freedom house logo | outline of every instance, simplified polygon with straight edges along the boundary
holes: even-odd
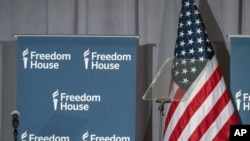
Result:
[[[33,133],[29,133],[26,131],[22,133],[21,136],[21,141],[70,141],[70,137],[68,136],[58,136],[54,134],[44,136],[40,136]]]
[[[83,133],[82,137],[82,141],[131,141],[129,136],[118,136],[115,134],[114,134],[110,136],[102,136],[95,134],[89,134],[89,131],[85,131],[87,132]]]
[[[246,111],[248,110],[249,112],[250,108],[250,97],[249,93],[242,93],[242,92],[240,89],[235,95],[235,100],[238,111],[241,110]]]
[[[126,62],[130,62],[132,59],[132,55],[130,54],[122,54],[117,52],[109,53],[103,54],[105,53],[101,53],[94,51],[90,51],[90,49],[88,49],[83,52],[84,67],[87,71],[88,69],[95,70],[119,70],[121,67],[122,63]]]
[[[26,48],[22,53],[23,65],[24,69],[45,69],[43,70],[50,69],[59,69],[60,67],[60,61],[70,61],[71,59],[71,54],[64,54],[58,53],[55,51],[51,53],[45,53],[34,51],[29,51],[28,47],[27,50]]]
[[[53,133],[49,135],[43,135],[43,136],[32,133],[29,133],[26,131],[21,134],[21,141],[69,141],[71,140],[70,136],[59,136]],[[82,141],[131,141],[129,136],[118,136],[115,134],[114,134],[111,136],[101,136],[94,134],[89,134],[89,131],[87,131],[82,134]]]
[[[101,102],[101,96],[99,95],[89,95],[86,93],[78,95],[79,94],[70,94],[63,92],[60,93],[58,89],[52,93],[52,97],[53,107],[54,111],[89,111],[90,107],[89,103],[97,103]]]

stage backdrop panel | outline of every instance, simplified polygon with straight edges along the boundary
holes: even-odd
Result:
[[[230,74],[230,82],[232,95],[234,99],[235,105],[238,111],[243,124],[250,124],[250,72],[250,54],[249,56],[250,48],[250,36],[239,36],[235,35],[237,36],[230,36],[230,44],[231,48],[230,55],[230,69],[231,67]]]
[[[138,43],[138,36],[60,36],[18,35],[17,40],[18,49],[17,56],[18,69],[17,72],[17,107],[20,114],[19,141],[38,140],[73,141],[97,141],[106,140],[135,141],[136,95],[136,54]]]

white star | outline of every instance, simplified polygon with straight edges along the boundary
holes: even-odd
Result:
[[[193,32],[192,32],[191,28],[189,31],[188,29],[188,35],[190,35],[191,36]]]
[[[188,22],[187,20],[187,25],[189,25],[189,27],[192,23],[190,19]]]
[[[194,41],[191,39],[190,39],[188,44],[191,44],[192,45]]]
[[[183,37],[184,36],[184,32],[182,30],[179,34],[180,37]]]
[[[189,51],[190,54],[193,54],[195,52],[193,48],[192,47]]]
[[[179,64],[177,60],[175,63],[175,67],[176,66]]]
[[[198,18],[195,22],[195,23],[199,25],[201,22]]]
[[[198,47],[198,52],[202,53],[204,50],[201,46],[199,49]]]
[[[210,43],[210,40],[208,39],[205,40],[207,41],[205,42]]]
[[[198,15],[199,13],[198,9],[197,11],[196,9],[194,14]]]
[[[203,38],[199,38],[197,42],[201,44],[203,40],[201,39]]]
[[[180,63],[184,65],[188,62],[184,59],[181,60],[182,63]]]
[[[178,70],[176,70],[174,75],[177,76],[179,74]]]
[[[183,23],[181,21],[179,24],[179,28],[182,28],[183,27]]]
[[[184,40],[183,42],[182,40],[180,43],[180,47],[181,45],[183,47],[185,44]]]
[[[212,52],[212,50],[209,46],[207,50],[208,52]]]
[[[183,79],[183,83],[186,83],[187,85],[188,80],[189,79],[185,78]]]
[[[189,2],[185,2],[185,6],[188,7],[189,7],[190,3]]]
[[[190,16],[191,15],[190,11],[187,11],[186,14],[186,16]]]
[[[172,69],[176,68],[175,67],[174,63],[172,66]]]
[[[179,17],[182,17],[183,15],[184,14],[180,13]]]
[[[182,50],[181,53],[181,55],[185,56],[186,53],[185,50]]]
[[[191,70],[191,72],[195,73],[197,70],[195,67],[192,67]]]
[[[202,32],[200,28],[196,30],[196,33],[200,34]]]
[[[190,62],[193,63],[195,62],[195,58],[192,58]]]
[[[188,72],[186,68],[184,68],[183,70],[182,68],[182,73],[185,74]]]
[[[203,56],[199,58],[199,61],[203,62],[205,60]]]

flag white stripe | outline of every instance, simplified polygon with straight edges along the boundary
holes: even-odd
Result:
[[[168,128],[166,130],[164,139],[167,141],[168,141],[171,134],[174,128],[178,122],[180,117],[180,114],[181,116],[184,112],[186,108],[189,104],[193,98],[196,94],[194,93],[198,93],[197,92],[201,87],[201,85],[196,85],[200,87],[196,87],[193,92],[187,100],[188,101],[183,101],[179,103],[179,104],[172,116],[171,120],[169,122]],[[205,78],[201,78],[202,80]],[[203,81],[201,82],[205,82],[207,81]]]
[[[174,81],[173,84],[171,88],[170,95],[169,93],[169,98],[172,98],[170,99],[174,98],[175,95],[179,87]],[[178,101],[179,100],[173,99],[174,101]]]
[[[175,82],[173,82],[170,94],[169,93],[169,98],[173,98],[175,93],[176,93],[179,87]],[[164,105],[165,111],[166,112],[168,112],[170,107],[171,103],[168,103]],[[167,113],[165,114],[163,119],[166,119],[166,116],[169,114]],[[163,128],[165,124],[163,121]]]
[[[222,88],[221,85],[222,84],[224,83],[223,79],[221,79],[217,86],[214,89],[204,102],[200,107],[195,113],[190,120],[186,126],[186,127],[183,131],[180,137],[181,137],[180,140],[185,140],[189,138],[190,137],[190,133],[192,133],[196,130],[197,126],[199,126],[200,123],[206,116],[214,106],[219,99],[222,95],[225,90],[225,87]]]
[[[171,118],[167,129],[166,130],[164,137],[165,141],[168,141],[170,136],[172,132],[179,120],[180,116],[181,115],[183,114],[186,108],[190,103],[192,100],[207,81],[215,70],[217,66],[216,56],[215,58],[214,56],[210,62],[208,67],[205,68],[210,69],[212,70],[208,71],[206,69],[206,72],[204,73],[202,73],[202,75],[198,83],[200,84],[195,86],[190,96],[186,101],[180,102],[177,108],[176,109],[177,112],[174,112],[172,118]]]
[[[218,131],[214,129],[221,129],[231,116],[233,114],[234,108],[231,102],[232,101],[229,101],[217,118],[209,128],[206,133],[204,133],[201,139],[201,141],[210,141],[217,135]]]

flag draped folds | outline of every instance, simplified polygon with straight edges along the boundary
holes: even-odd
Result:
[[[182,0],[182,6],[179,19],[177,39],[175,49],[175,60],[173,64],[172,73],[173,83],[171,87],[176,87],[174,93],[178,93],[180,101],[174,101],[168,105],[164,128],[164,141],[178,141],[176,140],[184,141],[188,140],[193,141],[202,140],[206,141],[217,140],[227,140],[229,137],[230,125],[239,123],[239,120],[231,100],[229,91],[226,88],[225,83],[211,44],[208,38],[207,33],[200,14],[194,0]],[[187,99],[183,100],[181,98],[186,95],[188,95]]]

